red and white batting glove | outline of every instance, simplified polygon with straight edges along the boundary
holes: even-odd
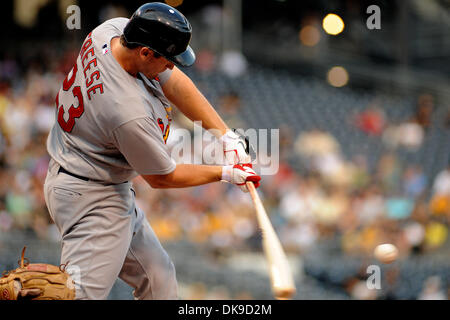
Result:
[[[237,164],[236,165],[222,166],[222,181],[224,181],[235,184],[239,186],[243,192],[249,192],[245,183],[248,181],[254,182],[255,188],[259,188],[261,178],[252,168],[252,164],[245,164],[241,165]]]
[[[249,151],[250,146],[248,140],[245,139],[245,137],[236,133],[235,129],[227,131],[219,140],[223,143],[224,157],[225,163],[223,164],[230,165],[247,163],[251,163],[252,160]]]

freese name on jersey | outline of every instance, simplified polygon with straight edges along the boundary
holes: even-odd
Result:
[[[71,132],[75,124],[75,119],[80,117],[84,111],[84,101],[81,86],[74,86],[74,82],[78,72],[78,60],[74,65],[72,69],[68,74],[63,82],[63,92],[71,92],[78,103],[78,106],[71,105],[66,112],[63,105],[59,103],[59,91],[55,101],[58,112],[58,123],[63,130],[67,132]],[[97,67],[97,60],[91,38],[92,31],[87,37],[81,48],[79,56],[80,60],[80,64],[82,68],[86,86],[86,95],[90,101],[95,94],[103,94],[104,90],[100,72]]]

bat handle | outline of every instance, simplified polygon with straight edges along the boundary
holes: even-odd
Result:
[[[256,195],[257,197],[256,190],[254,183],[250,181],[247,181],[246,183],[247,189],[248,189],[251,196],[254,201],[256,200]]]

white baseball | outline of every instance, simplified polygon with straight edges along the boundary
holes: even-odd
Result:
[[[374,253],[375,257],[381,262],[387,264],[394,262],[397,258],[398,254],[398,249],[392,244],[383,244],[379,245],[375,248]]]

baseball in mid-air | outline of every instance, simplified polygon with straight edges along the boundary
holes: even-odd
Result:
[[[374,254],[377,259],[381,262],[387,264],[394,262],[397,259],[398,255],[398,249],[392,244],[391,244],[385,243],[387,244],[382,244],[377,246],[374,251]]]

